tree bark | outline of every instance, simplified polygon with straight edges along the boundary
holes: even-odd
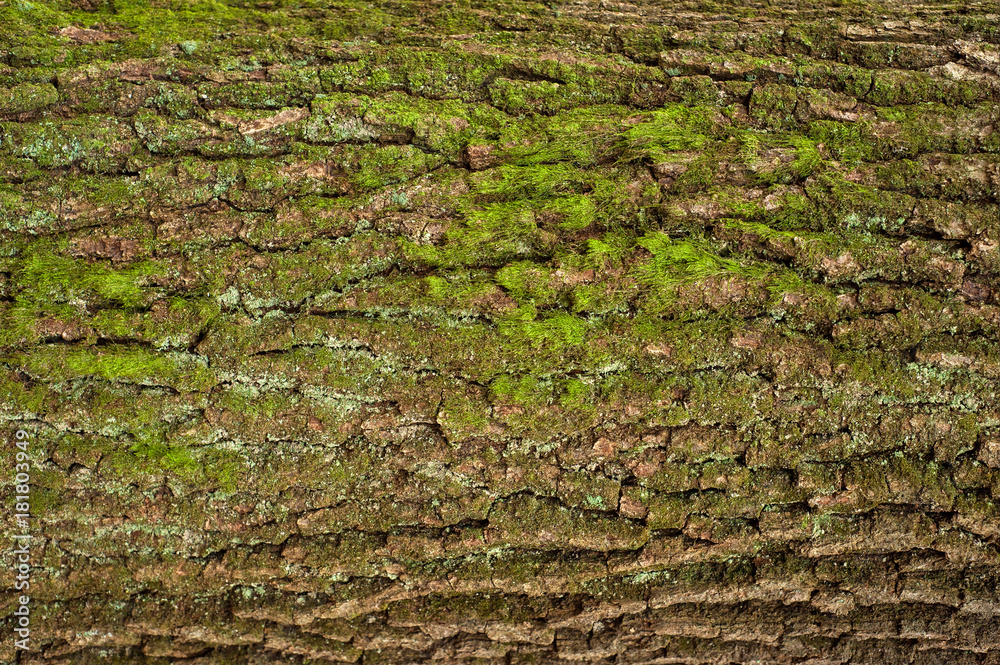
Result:
[[[5,546],[2,662],[28,663],[1000,663],[1000,11],[995,3],[714,3],[165,2],[0,2],[0,364],[0,415],[5,427],[6,544],[14,541],[16,430],[24,430],[30,463],[30,649],[16,650],[15,546]]]

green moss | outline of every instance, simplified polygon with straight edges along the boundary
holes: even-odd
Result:
[[[0,390],[11,406],[15,406],[27,414],[39,415],[45,412],[48,403],[56,397],[43,383],[27,384],[18,380],[18,378],[6,372],[0,376]]]
[[[102,479],[50,470],[40,497],[56,511],[66,490],[91,492],[102,515],[130,514],[136,524],[96,525],[92,546],[129,552],[131,564],[80,573],[100,593],[145,592],[211,593],[211,577],[197,575],[197,561],[214,561],[240,579],[239,612],[271,608],[289,625],[317,604],[301,595],[252,592],[280,572],[311,570],[327,600],[357,617],[312,623],[341,636],[348,660],[360,654],[343,639],[367,639],[370,619],[474,616],[493,619],[511,595],[400,598],[390,587],[448,578],[455,587],[525,589],[506,621],[547,615],[552,589],[647,602],[679,585],[704,591],[774,579],[784,586],[844,568],[768,552],[760,534],[810,501],[815,514],[777,539],[838,552],[874,527],[866,515],[836,516],[901,503],[948,514],[960,528],[918,542],[953,558],[986,551],[971,535],[997,512],[979,499],[999,482],[972,458],[998,426],[990,412],[997,326],[987,290],[997,261],[990,171],[997,146],[995,91],[985,80],[954,81],[927,67],[927,49],[845,39],[826,22],[745,33],[618,25],[612,35],[576,11],[559,15],[538,4],[385,6],[306,0],[297,4],[94,2],[91,13],[63,4],[18,2],[0,8],[1,86],[15,91],[6,107],[0,147],[0,253],[1,409],[12,421],[39,421],[93,440],[51,456],[62,469],[100,464]],[[139,263],[69,259],[87,240],[134,241]],[[980,43],[989,30],[972,14],[926,28],[939,43]],[[785,8],[721,7],[719,16],[787,21]],[[183,498],[161,518],[142,503],[165,483]],[[87,44],[54,34],[66,25],[95,26],[115,39]],[[146,583],[129,573],[166,564],[196,573]],[[893,8],[832,7],[832,15],[884,21]],[[624,518],[616,512],[619,493],[649,509],[645,520]],[[667,566],[690,553],[691,537],[708,560],[750,551],[754,556]],[[828,261],[849,254],[858,265],[840,273]],[[296,120],[254,132],[280,111]],[[870,577],[877,567],[860,562],[853,577]],[[686,653],[705,645],[667,640]]]
[[[600,238],[592,238],[587,241],[587,248],[586,259],[589,266],[604,269],[621,266],[623,259],[633,250],[637,240],[629,233],[621,229],[607,232]]]
[[[56,381],[90,376],[94,376],[111,381],[133,382],[155,385],[162,383],[186,390],[202,390],[216,384],[214,373],[191,357],[183,356],[169,357],[143,349],[112,346],[91,349],[85,348],[38,347],[30,352],[8,356],[9,361],[24,367],[30,374],[43,376]]]
[[[531,304],[538,306],[553,304],[558,291],[553,285],[554,277],[553,270],[529,261],[513,262],[496,272],[495,280],[520,303]]]
[[[502,321],[500,325],[500,332],[507,337],[511,346],[515,347],[525,344],[541,347],[543,346],[554,351],[561,351],[584,344],[589,327],[585,320],[571,314],[562,312],[539,318],[533,309],[521,309]]]
[[[254,21],[267,20],[265,15],[245,7],[235,8],[213,0],[203,0],[187,3],[177,3],[166,7],[143,0],[131,0],[127,2],[101,4],[97,14],[80,13],[83,20],[92,22],[97,18],[108,20],[142,39],[161,44],[182,42],[189,43],[195,40],[205,39],[215,34],[243,26]],[[71,15],[61,20],[70,19]]]
[[[555,244],[555,237],[543,235],[538,229],[532,209],[521,202],[493,204],[482,209],[473,209],[468,211],[465,223],[448,231],[445,244],[441,246],[426,246],[404,241],[403,248],[407,258],[444,269],[468,266],[501,266],[515,260],[537,257]]]
[[[443,429],[447,438],[454,446],[463,441],[480,435],[487,427],[489,423],[489,405],[484,401],[463,399],[456,395],[446,397],[442,403],[437,418]]]
[[[199,89],[199,95],[207,105],[218,108],[261,109],[279,110],[288,107],[301,107],[309,104],[322,88],[316,72],[302,68],[295,71],[298,76],[297,80],[289,80],[263,83],[254,81],[239,82],[216,86],[204,86]]]
[[[694,280],[725,273],[740,273],[744,271],[737,262],[723,258],[710,251],[705,244],[686,240],[674,240],[665,234],[658,232],[652,232],[636,240],[636,244],[645,249],[652,255],[651,260],[638,268],[638,278],[657,292],[664,293],[670,291],[676,285],[688,280]]]
[[[320,70],[319,75],[324,91],[328,93],[341,91],[369,94],[375,94],[395,89],[403,89],[413,94],[432,99],[452,99],[461,98],[467,101],[478,101],[479,91],[490,75],[498,71],[504,58],[500,56],[465,52],[455,44],[442,48],[408,48],[397,46],[377,50],[367,46],[353,48],[351,61],[338,63]]]
[[[422,149],[442,154],[451,161],[457,163],[465,145],[476,137],[496,131],[505,121],[492,107],[484,105],[471,105],[449,100],[427,100],[396,93],[389,93],[383,96],[373,97],[344,94],[334,94],[315,101],[312,106],[312,116],[304,129],[304,135],[308,140],[338,143],[346,141],[368,141],[384,136],[412,136],[412,142]]]
[[[564,109],[579,105],[583,99],[577,87],[571,84],[566,85],[551,81],[524,81],[499,78],[490,87],[490,98],[493,105],[507,113],[515,116],[538,113],[551,114]],[[597,102],[607,101],[602,99]]]
[[[716,132],[715,123],[709,110],[704,108],[691,108],[678,104],[668,104],[661,109],[651,113],[647,121],[633,126],[624,132],[623,141],[627,156],[648,158],[655,162],[662,162],[668,158],[669,152],[683,150],[700,150],[709,145],[711,138]]]
[[[117,270],[101,265],[71,259],[56,253],[38,248],[22,258],[17,277],[19,286],[18,297],[23,301],[70,301],[81,296],[94,295],[130,308],[146,303],[151,293],[141,285],[145,278],[163,272],[163,267],[151,261],[136,264]]]
[[[559,228],[569,231],[578,231],[588,227],[595,221],[596,206],[592,199],[584,195],[573,196],[556,198],[542,207],[542,214],[553,214],[558,218],[557,224]]]
[[[863,162],[873,161],[879,155],[876,151],[877,143],[869,125],[864,122],[850,124],[826,120],[817,120],[809,124],[809,137],[818,143],[822,143],[830,152],[831,156],[849,168],[855,167]]]
[[[114,117],[83,116],[57,122],[50,120],[31,125],[16,123],[0,123],[3,139],[0,149],[15,156],[30,159],[41,167],[50,169],[77,165],[87,171],[97,173],[120,173],[124,171],[126,162],[135,150],[134,134],[127,124]]]
[[[615,148],[614,144],[621,125],[632,113],[628,107],[609,105],[599,105],[587,107],[568,109],[551,116],[539,116],[496,123],[495,138],[498,160],[524,166],[564,162],[583,167],[594,165],[598,161],[607,160],[613,155]],[[484,138],[494,138],[488,130]]]
[[[710,107],[719,104],[722,97],[714,81],[708,76],[679,76],[675,74],[671,79],[669,88],[671,93],[679,96],[685,105],[693,107]],[[680,73],[680,69],[673,69],[678,73]]]
[[[509,400],[518,404],[539,406],[546,403],[551,399],[553,386],[551,381],[541,381],[536,377],[527,375],[516,378],[506,374],[495,377],[490,386],[491,396],[496,400]]]
[[[197,120],[171,121],[152,112],[142,111],[133,118],[133,125],[137,134],[149,151],[155,154],[173,155],[193,151],[199,144],[224,136],[212,127]]]
[[[398,146],[392,145],[384,146],[364,145],[360,146],[346,145],[343,150],[335,154],[332,164],[349,173],[351,181],[360,188],[372,190],[409,181],[442,165],[443,159],[434,155],[430,155],[411,145]]]
[[[874,75],[874,84],[867,98],[870,102],[879,106],[891,107],[926,102],[937,102],[957,106],[970,106],[992,98],[993,92],[984,83],[974,80],[955,80],[934,77],[926,71],[883,70]]]
[[[129,449],[141,459],[151,461],[165,470],[176,472],[189,473],[197,469],[197,464],[194,458],[188,450],[170,446],[162,441],[153,439],[145,439],[137,442]]]
[[[37,85],[26,83],[11,88],[4,99],[0,101],[0,114],[17,114],[37,111],[54,104],[58,101],[58,91],[50,84]]]
[[[4,305],[0,311],[0,320],[3,324],[0,334],[0,347],[8,348],[21,346],[37,342],[40,337],[36,329],[36,323],[41,312],[34,306]],[[73,308],[67,308],[59,314],[71,316],[76,313]]]
[[[213,295],[220,306],[233,307],[238,303],[253,312],[288,304],[298,304],[309,298],[329,298],[333,291],[359,279],[383,273],[398,263],[401,257],[394,255],[391,244],[387,245],[383,235],[369,231],[357,233],[343,241],[318,241],[311,243],[304,252],[272,254],[265,269],[248,264],[239,270],[229,288],[224,292],[216,286],[224,282],[224,274],[229,268],[231,257],[214,252],[206,252],[203,263]]]
[[[795,111],[798,100],[798,92],[794,87],[786,85],[768,83],[754,87],[750,100],[749,108],[750,116],[762,126],[771,130],[794,127],[797,123],[795,116]]]

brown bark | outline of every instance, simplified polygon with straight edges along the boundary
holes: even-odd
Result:
[[[6,566],[0,661],[26,663],[957,663],[1000,664],[1000,130],[1000,37],[996,4],[457,3],[137,5],[92,1],[0,5],[0,120],[0,416],[9,435],[2,483],[13,506],[16,429],[27,431],[31,460],[31,650],[15,650],[16,569]]]

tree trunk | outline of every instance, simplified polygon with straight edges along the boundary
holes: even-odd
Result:
[[[4,662],[35,663],[1000,663],[1000,13],[995,3],[715,3],[223,2],[10,1],[0,4],[0,321],[0,418],[5,424]],[[15,462],[26,447],[30,464],[30,590],[16,591]],[[30,649],[15,649],[21,594],[30,593]]]

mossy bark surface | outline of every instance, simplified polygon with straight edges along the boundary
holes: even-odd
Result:
[[[1000,7],[986,2],[418,2],[3,0],[0,9],[0,414],[5,433],[3,495],[13,502],[14,431],[29,432],[32,469],[31,650],[14,650],[13,546],[4,546],[1,661],[25,663],[904,663],[1000,664]]]

